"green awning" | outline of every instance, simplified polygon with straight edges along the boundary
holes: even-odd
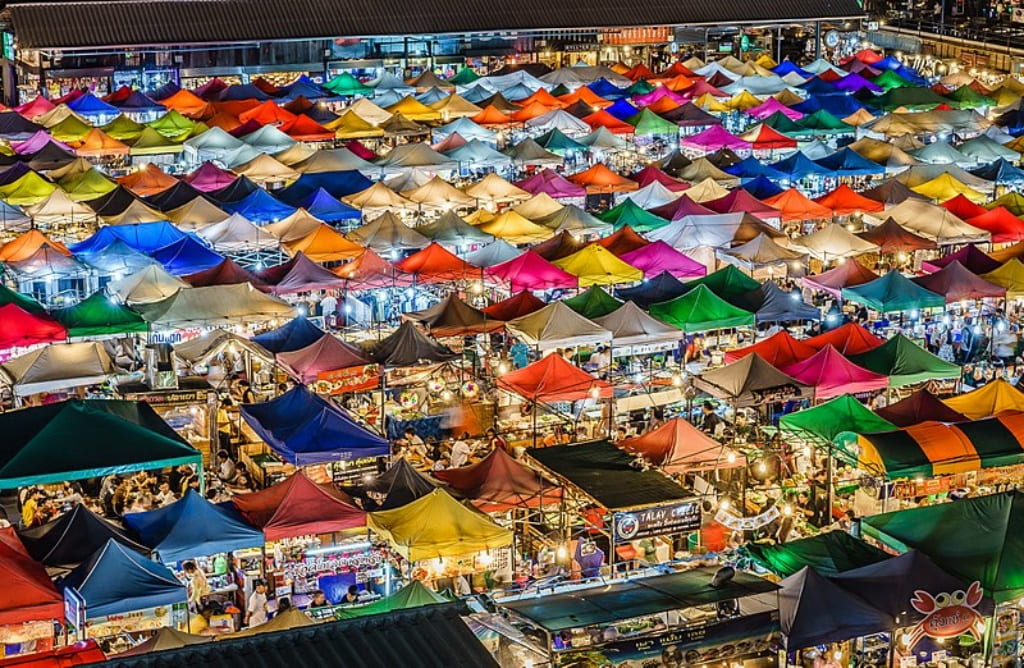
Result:
[[[954,379],[960,376],[961,368],[955,364],[946,361],[927,351],[900,333],[872,350],[849,357],[852,362],[869,370],[889,376],[891,387],[899,387],[933,379]]]
[[[347,72],[343,72],[324,84],[324,88],[336,95],[341,96],[370,95],[374,89],[364,84],[351,74]]]
[[[398,610],[414,608],[450,602],[450,599],[427,588],[418,579],[413,581],[392,595],[365,605],[341,608],[337,609],[334,614],[334,619],[348,619],[392,612]]]
[[[702,285],[707,287],[716,295],[730,302],[735,298],[742,296],[760,287],[760,283],[744,273],[734,265],[730,264],[702,278],[685,283],[688,291]]]
[[[186,117],[179,112],[172,109],[159,118],[146,124],[150,128],[156,131],[162,136],[175,142],[183,141],[187,138],[192,135],[197,125],[197,122]],[[155,140],[145,142],[148,143],[155,143]]]
[[[713,292],[705,285],[698,285],[696,289],[669,301],[651,305],[649,311],[651,315],[686,332],[696,332],[755,325],[755,315],[730,304]]]
[[[891,430],[897,427],[874,413],[851,395],[845,394],[820,405],[788,414],[779,419],[779,428],[806,440],[821,443],[832,443],[838,440],[844,443],[855,441],[858,434]]]
[[[71,307],[55,310],[53,315],[68,331],[70,337],[97,336],[126,333],[148,332],[148,325],[142,316],[121,303],[113,301],[100,291],[76,305]]]
[[[598,219],[613,225],[614,229],[618,230],[627,225],[640,233],[648,232],[666,226],[668,221],[644,209],[638,205],[630,198],[625,198],[622,202],[614,207],[596,215]]]
[[[623,303],[607,293],[603,288],[593,285],[585,291],[571,298],[565,299],[564,303],[577,313],[591,320],[609,314],[621,307]]]
[[[808,538],[780,544],[748,543],[740,548],[741,552],[763,567],[782,577],[788,577],[808,566],[823,575],[831,575],[882,561],[890,557],[885,552],[849,535],[842,531],[833,531]]]
[[[842,298],[865,306],[880,313],[885,313],[930,308],[940,308],[945,306],[945,297],[924,288],[912,281],[897,270],[892,270],[877,279],[852,287],[842,289]]]
[[[0,283],[0,307],[9,304],[13,304],[19,307],[23,310],[33,314],[40,314],[45,312],[45,307],[40,303],[31,297],[11,289]]]
[[[638,113],[625,119],[626,122],[635,127],[635,134],[643,136],[656,135],[678,135],[679,128],[676,124],[661,117],[649,109],[645,107]]]

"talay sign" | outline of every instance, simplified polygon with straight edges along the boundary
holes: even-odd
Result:
[[[702,513],[699,501],[694,500],[634,511],[614,513],[615,538],[617,542],[624,542],[647,537],[678,533],[692,532],[700,529],[702,517]]]
[[[968,632],[977,641],[981,641],[985,628],[984,619],[976,608],[983,598],[983,591],[979,581],[974,581],[966,591],[961,590],[933,595],[919,589],[910,600],[911,606],[925,617],[912,628],[906,643],[908,650],[912,649],[923,638],[945,639],[957,637]]]

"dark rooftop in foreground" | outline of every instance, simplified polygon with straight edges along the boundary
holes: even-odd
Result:
[[[587,29],[684,25],[803,21],[815,19],[846,19],[865,15],[857,0],[721,0],[712,3],[693,0],[649,0],[629,6],[615,0],[593,0],[557,3],[540,0],[481,2],[477,0],[346,0],[342,2],[323,0],[82,0],[75,2],[29,2],[8,4],[20,48],[60,48],[123,47],[137,45],[170,45],[414,34],[456,34],[474,32]]]

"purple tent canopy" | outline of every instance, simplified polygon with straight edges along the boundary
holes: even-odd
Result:
[[[769,97],[766,101],[759,105],[746,110],[744,113],[758,120],[764,120],[777,112],[782,114],[792,120],[796,121],[803,117],[802,113],[784,105],[776,99]]]
[[[543,192],[554,198],[586,197],[586,189],[569,181],[551,169],[545,169],[522,181],[516,182],[515,185],[522,189],[535,195]]]
[[[673,91],[665,86],[659,86],[649,93],[642,95],[635,96],[633,99],[633,105],[640,107],[646,107],[666,97],[681,105],[687,103],[687,98]]]
[[[879,93],[883,93],[883,88],[875,84],[856,72],[854,72],[834,82],[833,85],[837,88],[846,92],[855,93],[862,89],[866,89],[872,92]]]
[[[185,177],[185,181],[198,190],[208,193],[216,191],[227,187],[234,183],[238,177],[232,173],[217,166],[210,162],[204,162],[195,170]]]
[[[972,244],[968,244],[955,252],[939,258],[922,262],[921,269],[927,272],[936,272],[954,262],[958,262],[971,272],[978,275],[990,272],[1000,267],[1001,263],[995,260]]]
[[[332,335],[325,333],[321,338],[311,344],[297,350],[279,353],[276,359],[302,382],[307,384],[316,381],[320,373],[370,364],[373,363],[361,349],[354,345],[343,341]]]
[[[734,150],[750,150],[751,144],[730,133],[719,125],[714,125],[699,133],[681,138],[680,146],[706,151],[715,150],[725,147]]]
[[[670,221],[675,221],[690,215],[714,215],[716,212],[705,206],[692,200],[684,194],[684,195],[672,202],[650,210],[651,213],[655,215]]]
[[[65,143],[55,140],[44,130],[39,130],[26,140],[14,147],[14,151],[19,155],[33,155],[47,146],[51,142],[63,150],[69,152],[74,153],[73,149]]]
[[[707,268],[702,264],[681,253],[663,241],[659,240],[624,254],[619,258],[626,263],[643,271],[646,279],[653,278],[663,272],[667,272],[679,279],[692,279],[706,276]]]
[[[294,293],[315,290],[324,290],[339,289],[345,287],[345,280],[337,276],[299,252],[294,258],[282,264],[267,268],[257,273],[260,279],[270,284],[269,291],[275,294]]]

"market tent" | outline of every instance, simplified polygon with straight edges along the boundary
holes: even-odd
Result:
[[[331,484],[319,484],[312,481],[300,470],[276,484],[259,491],[234,496],[231,501],[250,523],[261,529],[267,541],[274,541],[306,535],[331,533],[366,526],[366,514],[354,504],[351,498]]]
[[[832,345],[844,355],[849,356],[863,353],[881,346],[885,341],[871,333],[859,324],[853,323],[847,323],[837,328],[802,341],[818,350],[828,345]]]
[[[404,321],[393,333],[384,339],[372,345],[369,350],[373,359],[378,363],[391,367],[411,366],[424,363],[448,361],[459,356],[453,351],[424,334],[410,321]]]
[[[566,305],[579,314],[588,319],[595,319],[607,315],[623,306],[623,302],[614,298],[597,285],[593,285],[585,291],[574,296],[563,300]]]
[[[813,257],[826,263],[845,258],[854,257],[866,253],[877,252],[878,248],[872,243],[852,233],[844,226],[834,223],[829,223],[824,227],[812,233],[797,238],[791,243],[795,247],[805,250]]]
[[[557,234],[546,241],[532,246],[530,250],[546,260],[552,262],[568,257],[583,249],[587,245],[582,241],[578,240],[574,235],[567,231],[562,231]]]
[[[805,567],[781,582],[782,589],[779,593],[779,624],[786,638],[786,648],[791,651],[807,647],[841,641],[891,630],[895,623],[892,616],[875,608],[857,596],[843,589],[809,567]]]
[[[547,403],[563,401],[573,401],[596,398],[608,398],[612,396],[612,386],[606,382],[598,379],[568,362],[561,355],[551,354],[525,367],[507,373],[498,378],[497,384],[499,388],[513,393],[535,402]]]
[[[320,223],[305,235],[296,239],[282,242],[284,249],[295,258],[302,256],[306,259],[297,261],[303,264],[321,262],[332,262],[354,258],[364,251],[364,247],[360,244],[352,241],[333,229],[325,223]],[[327,280],[325,275],[329,272],[321,267],[319,271],[323,280]]]
[[[617,443],[618,447],[637,454],[667,473],[674,474],[682,474],[690,472],[745,466],[746,462],[742,455],[738,455],[726,446],[711,438],[682,418],[673,418],[655,429],[634,437],[625,439]]]
[[[279,328],[260,334],[252,338],[252,342],[257,344],[268,351],[274,354],[296,350],[303,348],[319,340],[326,333],[303,316],[298,316]]]
[[[760,284],[755,280],[744,274],[734,266],[728,265],[702,278],[685,283],[687,291],[693,290],[700,286],[705,286],[716,295],[727,301],[745,294],[758,288]]]
[[[906,398],[877,410],[876,414],[897,427],[908,427],[930,421],[954,423],[968,421],[968,417],[951,408],[925,388],[921,388]],[[884,428],[866,431],[884,431]]]
[[[825,445],[836,442],[846,446],[854,440],[857,434],[894,429],[895,425],[871,411],[850,394],[843,394],[827,402],[808,409],[795,411],[782,416],[779,421],[780,430],[790,433],[803,440]]]
[[[996,299],[1005,298],[1007,292],[1004,287],[991,283],[971,272],[958,262],[954,261],[934,273],[910,279],[920,286],[945,298],[946,303],[958,302],[963,300],[991,298]]]
[[[0,349],[5,349],[66,340],[68,334],[65,328],[56,321],[45,315],[31,313],[18,306],[14,301],[0,306]]]
[[[783,290],[773,281],[767,281],[758,288],[734,300],[739,306],[755,312],[755,318],[758,323],[777,322],[816,321],[821,320],[821,312],[819,308],[803,301],[799,292],[788,292]]]
[[[652,316],[688,332],[697,332],[753,325],[755,321],[754,314],[734,306],[711,291],[707,285],[701,284],[681,296],[666,302],[652,304],[649,309]]]
[[[941,568],[967,582],[979,581],[986,592],[999,603],[1014,601],[1024,593],[1021,562],[1024,551],[1024,531],[1022,525],[1024,506],[1024,493],[1012,491],[866,517],[861,521],[864,533],[897,550],[916,549],[928,556]]]
[[[878,275],[852,258],[848,258],[832,269],[812,276],[806,276],[802,278],[803,285],[809,289],[824,291],[838,298],[844,289],[869,283],[878,279]]]
[[[527,251],[512,259],[492,266],[486,269],[486,274],[490,277],[507,283],[512,291],[516,292],[526,290],[543,290],[559,288],[572,288],[577,287],[578,281],[577,277],[555,266],[532,250]]]
[[[686,285],[667,271],[663,271],[654,278],[646,281],[639,285],[627,288],[616,289],[616,295],[621,299],[635,302],[639,307],[647,309],[654,304],[667,302],[684,294],[687,290]]]
[[[606,234],[612,227],[607,223],[574,205],[568,204],[549,214],[535,218],[534,223],[549,228],[555,233],[570,232],[581,235],[593,235]]]
[[[67,329],[69,337],[101,336],[142,332],[148,331],[149,326],[139,314],[123,305],[115,302],[101,292],[98,292],[74,306],[53,310],[53,317]]]
[[[707,269],[704,265],[679,252],[663,241],[659,240],[620,255],[620,259],[630,265],[644,272],[644,278],[651,279],[666,271],[676,278],[691,279],[702,277],[706,275]]]
[[[728,350],[725,351],[725,362],[730,363],[738,360],[748,355],[755,353],[774,366],[780,368],[813,356],[818,349],[795,338],[787,330],[783,329],[771,336],[747,347]]]
[[[436,472],[434,476],[460,495],[487,509],[544,505],[545,495],[549,503],[560,501],[562,490],[545,480],[540,473],[512,457],[502,448],[496,448],[479,462],[465,466]]]
[[[0,604],[0,625],[15,625],[29,622],[59,620],[63,618],[63,598],[54,586],[45,570],[33,560],[12,527],[0,528],[0,573],[5,578],[4,600]]]
[[[261,547],[265,543],[262,531],[254,528],[224,509],[208,501],[193,490],[188,490],[182,498],[170,504],[147,512],[129,513],[124,516],[124,523],[138,535],[142,543],[153,549],[160,561],[168,564],[194,558],[253,547]]]
[[[612,335],[613,346],[617,348],[626,346],[643,345],[650,343],[662,343],[678,341],[684,338],[683,332],[673,326],[660,321],[643,311],[633,302],[627,302],[613,312],[593,318],[597,324],[609,330]]]
[[[248,284],[182,288],[167,298],[159,301],[138,305],[138,309],[146,320],[153,325],[167,327],[206,326],[280,320],[293,317],[295,312],[293,307],[275,297],[264,294]]]
[[[11,385],[14,394],[21,397],[43,392],[50,392],[84,386],[101,384],[116,372],[112,361],[101,344],[94,342],[79,342],[75,343],[49,345],[10,359],[0,365],[0,382]]]
[[[409,286],[414,281],[413,277],[398,269],[391,263],[381,257],[372,250],[367,249],[353,260],[332,270],[332,273],[345,280],[349,290],[359,290]]]
[[[132,657],[143,656],[153,652],[177,649],[188,646],[209,643],[215,639],[211,636],[194,635],[182,632],[170,627],[162,627],[145,640],[125,651],[117,654],[118,657]]]
[[[845,216],[856,213],[884,211],[884,207],[882,203],[865,197],[861,194],[854,191],[846,184],[842,184],[827,194],[813,200],[818,204],[830,209],[835,216]]]
[[[306,384],[314,383],[325,373],[336,370],[369,365],[371,361],[361,348],[342,340],[331,334],[325,333],[319,339],[308,345],[293,351],[276,353],[276,359],[293,377]]]
[[[932,240],[941,245],[987,241],[991,237],[988,232],[965,223],[943,207],[917,199],[907,199],[886,211],[886,215],[892,218],[903,227],[919,235]]]
[[[443,490],[438,489],[400,508],[368,513],[368,527],[389,542],[396,551],[410,561],[461,555],[504,547],[512,543],[512,532],[493,523],[488,517],[462,505]]]
[[[811,537],[779,544],[748,542],[740,548],[741,552],[763,567],[782,577],[791,576],[807,566],[822,575],[829,576],[888,560],[891,556],[882,550],[854,537],[843,531],[829,531]]]
[[[509,333],[519,338],[529,345],[545,350],[569,346],[586,345],[610,341],[611,333],[594,322],[579,314],[563,302],[556,301],[528,315],[517,318],[506,323],[506,328]]]
[[[186,588],[168,568],[125,548],[113,540],[109,540],[88,561],[84,562],[70,573],[61,582],[62,588],[73,588],[86,601],[86,610],[90,619],[145,610],[157,607],[185,603],[187,599]]]
[[[577,277],[580,287],[586,287],[592,285],[605,285],[636,282],[643,279],[643,271],[629,265],[603,246],[598,244],[591,244],[567,257],[553,261],[553,265]]]
[[[974,420],[1018,412],[1024,412],[1024,393],[1006,380],[999,378],[988,383],[972,391],[944,400],[946,406],[969,419]]]
[[[426,247],[395,263],[395,268],[399,271],[415,276],[417,283],[433,283],[437,282],[479,280],[483,279],[483,271],[479,268],[470,264],[449,251],[436,241],[432,241]]]
[[[468,223],[454,212],[450,211],[443,214],[439,219],[426,225],[417,227],[417,232],[431,240],[452,247],[459,247],[488,244],[494,240],[493,236]]]
[[[33,228],[0,246],[0,262],[16,262],[28,259],[42,247],[47,246],[61,254],[67,256],[72,255],[69,249],[62,244],[54,241],[37,229]]]
[[[944,297],[921,286],[894,269],[883,276],[868,283],[842,289],[842,299],[863,305],[880,313],[942,307],[945,303]]]
[[[404,318],[417,322],[426,327],[431,334],[438,337],[465,336],[497,331],[504,327],[504,323],[488,317],[486,313],[466,303],[455,294],[449,294],[445,299],[428,309],[403,314]]]
[[[909,253],[919,250],[933,250],[938,247],[934,241],[913,233],[899,225],[893,218],[887,217],[883,223],[856,235],[862,239],[876,245],[880,254]]]
[[[857,394],[886,388],[890,382],[886,376],[860,367],[848,360],[831,345],[827,345],[812,356],[804,360],[782,367],[783,372],[813,389],[814,399],[827,399],[847,393]]]
[[[87,560],[109,540],[114,540],[141,554],[148,554],[149,548],[132,540],[124,530],[112,524],[90,510],[79,502],[67,512],[44,524],[21,530],[18,535],[33,559],[45,566],[58,569],[70,569]]]
[[[388,470],[369,479],[364,478],[359,484],[345,490],[354,496],[359,498],[364,509],[371,510],[387,510],[404,507],[413,501],[429,494],[437,488],[438,483],[413,467],[405,457],[395,458]]]
[[[298,385],[287,392],[269,401],[255,404],[244,404],[239,407],[241,415],[260,438],[286,461],[297,466],[344,460],[387,455],[389,451],[387,441],[358,424],[342,409],[334,403],[315,394],[302,385]]]
[[[335,619],[351,619],[388,613],[398,610],[404,610],[451,602],[448,598],[429,589],[418,580],[413,580],[407,585],[391,595],[367,604],[350,607],[339,608],[335,613]]]
[[[792,396],[804,396],[810,394],[810,389],[771,365],[757,354],[753,353],[723,367],[710,370],[696,376],[692,380],[694,387],[717,398],[729,401],[737,406],[757,405],[763,394],[778,395],[782,393]]]
[[[1000,267],[1000,262],[994,259],[979,249],[974,243],[966,245],[954,252],[935,259],[923,261],[921,267],[925,272],[934,272],[954,262],[958,262],[969,271],[979,275],[993,271]]]
[[[553,229],[532,222],[514,210],[507,210],[492,219],[478,225],[478,229],[485,233],[514,245],[527,244],[532,244],[546,240],[553,235]]]
[[[158,265],[151,264],[124,278],[111,281],[107,287],[108,291],[116,295],[126,304],[130,306],[159,302],[176,294],[180,289],[188,287],[187,283],[176,277],[171,275]]]
[[[899,387],[933,379],[949,379],[960,378],[961,368],[934,355],[900,333],[871,350],[858,354],[853,354],[848,350],[843,353],[851,356],[851,361],[872,371],[889,376],[891,387]]]
[[[273,361],[272,355],[260,346],[238,335],[223,329],[213,329],[195,338],[175,344],[173,350],[175,355],[190,364],[205,364],[213,357],[229,350],[236,353],[240,351],[247,352],[267,362]]]
[[[504,321],[512,320],[530,314],[542,308],[547,304],[528,291],[524,290],[514,294],[508,298],[485,307],[482,311],[494,319]]]

